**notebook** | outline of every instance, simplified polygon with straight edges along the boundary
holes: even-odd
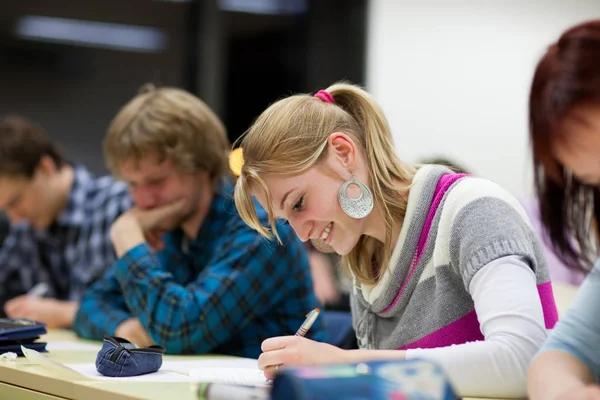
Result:
[[[47,333],[46,324],[40,322],[19,318],[0,318],[0,340],[15,340],[36,338]]]
[[[46,324],[40,322],[19,318],[0,318],[0,353],[13,352],[22,357],[21,346],[41,352],[46,352],[46,342],[37,342],[40,336],[47,333]]]

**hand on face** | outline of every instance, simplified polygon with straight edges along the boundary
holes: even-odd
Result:
[[[172,227],[168,226],[170,221],[183,211],[186,202],[185,199],[180,199],[151,209],[143,210],[135,207],[123,215],[128,214],[136,220],[144,233],[155,230],[162,230],[171,229]]]
[[[346,351],[331,345],[314,341],[300,336],[286,336],[270,338],[262,342],[262,347],[263,353],[259,356],[258,363],[259,368],[264,371],[266,379],[273,379],[278,370],[277,366],[294,365],[337,363],[344,362]]]
[[[46,323],[49,328],[61,328],[70,327],[73,321],[76,309],[76,304],[69,302],[48,298],[41,298],[25,295],[21,295],[6,302],[4,308],[6,315],[11,318],[23,318]]]
[[[112,225],[110,235],[119,257],[135,246],[146,240],[155,251],[162,249],[163,245],[162,238],[168,228],[172,228],[166,226],[170,220],[174,218],[183,211],[185,204],[185,200],[181,199],[165,205],[147,210],[142,210],[136,207],[122,214]]]

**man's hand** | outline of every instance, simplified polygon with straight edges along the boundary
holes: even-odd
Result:
[[[122,214],[112,225],[110,231],[110,236],[116,252],[119,258],[136,246],[142,243],[147,242],[156,251],[161,250],[163,246],[162,238],[166,232],[159,226],[162,222],[177,215],[182,209],[185,203],[183,199],[167,204],[167,205],[148,210],[143,210],[134,208]]]
[[[64,301],[48,298],[40,298],[26,295],[22,295],[5,302],[4,310],[7,316],[13,318],[24,318],[46,323],[48,328],[71,328],[75,315],[78,308],[78,302]]]
[[[150,346],[154,344],[152,340],[140,322],[137,318],[131,318],[126,320],[119,325],[115,331],[115,336],[120,337],[126,339],[140,347],[146,347]]]

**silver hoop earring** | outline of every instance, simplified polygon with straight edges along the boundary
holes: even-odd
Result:
[[[345,182],[340,188],[338,192],[338,201],[343,211],[349,216],[356,219],[364,218],[369,215],[372,210],[374,205],[373,196],[369,188],[363,183],[352,177],[352,179]],[[349,196],[347,190],[350,185],[355,185],[359,188],[360,194],[356,199]]]

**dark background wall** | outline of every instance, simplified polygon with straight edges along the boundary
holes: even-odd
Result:
[[[83,2],[72,0],[24,0],[17,2],[1,2],[0,11],[0,115],[14,113],[23,115],[38,122],[65,147],[72,159],[85,163],[96,173],[106,172],[101,151],[102,138],[111,119],[120,107],[146,82],[183,87],[197,94],[213,107],[224,120],[232,140],[236,139],[266,106],[281,96],[300,91],[314,91],[342,78],[363,84],[365,71],[366,0],[334,0],[228,1],[220,0],[174,1],[128,0],[119,4],[97,0]],[[25,17],[34,15],[157,28],[167,38],[165,47],[154,52],[125,51],[77,44],[51,43],[19,37],[19,25]],[[246,6],[254,4],[255,10],[240,10],[235,4]],[[258,13],[256,7],[261,7],[269,13]]]

